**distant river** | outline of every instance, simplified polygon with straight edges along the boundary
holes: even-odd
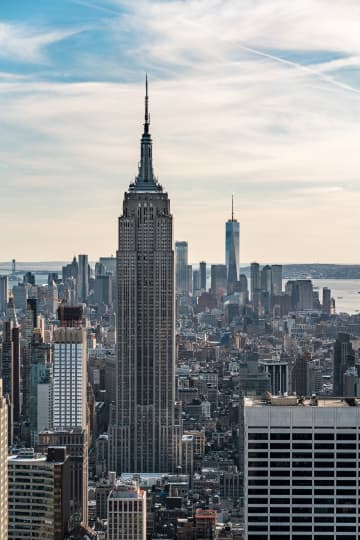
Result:
[[[347,280],[345,279],[312,279],[313,286],[319,288],[320,302],[322,299],[322,287],[328,287],[331,291],[331,296],[335,299],[336,311],[338,313],[345,312],[351,314],[353,314],[359,311],[360,313],[360,279]]]
[[[350,314],[354,314],[360,311],[360,293],[360,279],[312,279],[313,286],[316,291],[317,289],[319,293],[320,303],[322,300],[322,287],[328,287],[331,291],[331,296],[335,299],[336,311],[338,313],[345,312]],[[287,280],[283,280],[283,288],[285,288]]]

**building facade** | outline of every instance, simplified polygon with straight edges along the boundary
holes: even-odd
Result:
[[[136,484],[129,482],[119,484],[111,491],[107,504],[108,510],[107,514],[108,524],[108,540],[146,540],[146,492],[139,489]]]
[[[8,536],[9,540],[27,539],[32,540],[63,540],[69,517],[69,464],[65,448],[49,448],[48,455],[36,454],[33,449],[23,449],[16,455],[9,456],[8,460],[9,478],[9,521]]]
[[[86,338],[85,329],[81,328],[65,327],[61,327],[54,330],[53,364],[53,428],[62,428],[85,427],[86,423]]]
[[[176,292],[179,294],[189,294],[189,289],[188,250],[188,242],[184,241],[176,241],[175,244],[175,264]]]
[[[274,397],[266,401],[258,399],[245,398],[244,408],[245,452],[244,480],[245,530],[247,540],[283,540],[288,539],[317,540],[358,539],[360,532],[360,510],[357,497],[359,481],[358,453],[360,418],[360,401],[351,399],[347,401],[333,398],[316,398],[299,400],[295,396],[287,397]]]
[[[0,540],[7,540],[8,536],[8,469],[7,465],[8,453],[8,405],[5,398],[3,397],[2,388],[2,381],[0,378]]]

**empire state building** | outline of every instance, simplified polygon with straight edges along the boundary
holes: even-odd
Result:
[[[141,157],[137,176],[124,195],[123,212],[119,219],[119,241],[117,255],[118,310],[117,315],[117,388],[115,416],[112,431],[111,465],[119,472],[170,472],[175,470],[177,462],[177,441],[180,430],[179,423],[175,418],[175,321],[174,298],[174,262],[172,220],[168,195],[154,176],[152,160],[152,139],[149,131],[150,119],[148,104],[148,85],[146,80],[145,115],[144,130],[141,140]]]

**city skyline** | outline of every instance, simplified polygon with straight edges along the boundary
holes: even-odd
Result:
[[[135,171],[137,131],[134,127],[140,114],[144,71],[150,72],[154,118],[153,134],[158,150],[155,163],[160,182],[164,178],[174,201],[175,239],[189,240],[190,260],[223,260],[223,223],[227,216],[231,192],[235,195],[235,216],[242,226],[242,261],[267,260],[282,262],[358,262],[355,230],[360,226],[357,214],[360,192],[356,184],[360,170],[357,158],[360,108],[357,44],[358,10],[355,0],[341,6],[308,0],[294,11],[284,0],[261,1],[254,7],[248,1],[176,2],[75,1],[61,2],[23,2],[20,10],[7,0],[2,5],[0,44],[0,98],[3,102],[0,135],[3,211],[0,222],[3,228],[12,223],[12,235],[2,241],[2,259],[66,259],[73,253],[88,253],[91,260],[98,256],[98,244],[108,253],[115,253],[116,237],[114,226],[122,194]],[[38,241],[24,243],[24,230]]]

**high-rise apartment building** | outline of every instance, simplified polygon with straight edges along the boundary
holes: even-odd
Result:
[[[6,400],[3,396],[2,387],[2,381],[0,378],[0,540],[7,540],[8,536],[8,469],[7,465],[8,453],[8,406]]]
[[[54,330],[53,359],[53,425],[55,429],[59,428],[86,427],[86,417],[87,359],[87,351],[86,332],[82,325],[82,314],[77,307],[67,307],[63,306],[59,309],[60,319],[65,313],[65,317],[61,321],[61,326]]]
[[[108,501],[108,511],[107,515],[108,523],[108,540],[146,540],[146,492],[140,489],[134,482],[123,483],[118,484],[111,492]]]
[[[226,222],[225,229],[225,252],[226,272],[229,292],[233,292],[236,283],[239,279],[240,262],[239,260],[240,224],[234,217],[233,198],[232,196],[232,217]]]
[[[78,302],[82,303],[86,302],[89,291],[89,274],[88,255],[78,255],[78,264],[77,287],[77,292]]]
[[[266,401],[260,399],[244,398],[245,459],[244,476],[245,536],[246,540],[277,540],[281,539],[323,540],[358,539],[360,532],[360,511],[357,497],[359,477],[358,457],[358,436],[360,425],[359,400],[346,401],[332,398],[317,398],[301,400],[292,397],[274,397]]]
[[[175,244],[175,266],[176,292],[179,294],[188,294],[189,290],[188,250],[188,242],[184,241],[176,241]]]
[[[74,428],[65,430],[58,429],[57,431],[47,430],[39,433],[38,437],[37,450],[42,453],[48,453],[49,447],[66,447],[66,451],[69,458],[70,472],[68,501],[70,508],[70,521],[72,526],[78,525],[82,522],[87,524],[88,516],[88,470],[89,466],[88,455],[89,445],[87,429],[79,428]]]
[[[70,469],[65,447],[48,448],[47,456],[42,454],[36,454],[33,449],[21,449],[17,455],[11,455],[8,459],[9,481],[9,519],[8,536],[9,540],[27,539],[32,540],[63,540],[69,517],[69,487]]]
[[[154,176],[152,161],[152,142],[149,130],[148,96],[146,83],[145,114],[144,130],[141,141],[141,157],[138,175],[125,194],[122,215],[119,219],[119,245],[117,253],[117,279],[118,301],[117,332],[118,359],[117,366],[117,389],[115,423],[110,429],[111,439],[111,469],[120,472],[152,472],[173,471],[176,465],[177,445],[180,427],[175,425],[175,362],[174,255],[172,241],[172,218],[168,196]]]

